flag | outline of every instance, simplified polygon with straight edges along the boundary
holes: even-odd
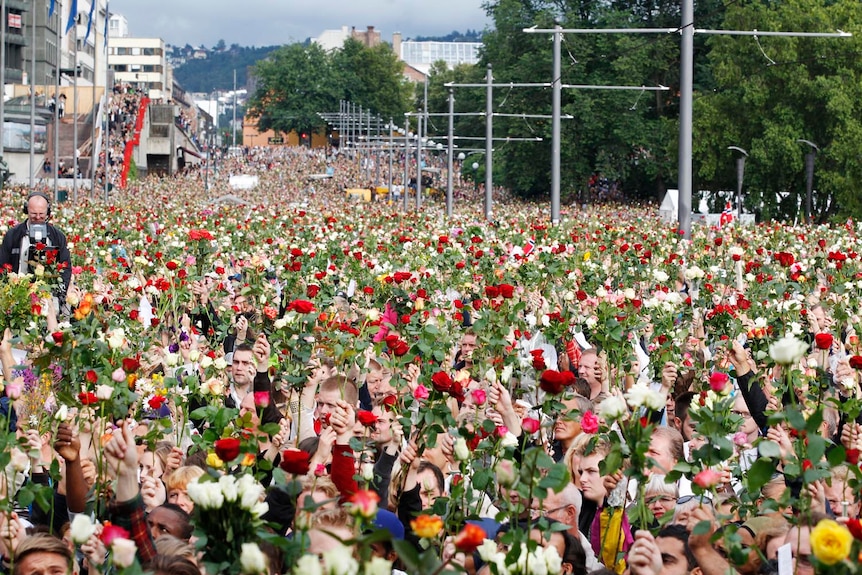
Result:
[[[534,250],[535,246],[535,242],[534,238],[530,238],[527,242],[523,247],[522,250],[524,258],[525,257],[527,256]]]
[[[107,52],[108,43],[109,23],[110,16],[109,7],[109,0],[106,0],[106,11],[104,27],[104,48]]]
[[[91,0],[91,4],[88,19],[88,24],[84,40],[85,44],[86,43],[92,28],[94,16],[95,8],[98,0]]]
[[[733,221],[733,214],[732,205],[730,201],[728,201],[722,213],[721,214],[719,222],[720,226],[724,225],[729,224]]]
[[[48,16],[49,18],[53,15],[55,8],[55,4],[56,0],[52,0],[50,1],[49,12]]]
[[[77,16],[78,12],[77,5],[77,0],[72,0],[68,19],[65,31],[65,33],[69,33],[69,32],[75,25],[77,21]]]

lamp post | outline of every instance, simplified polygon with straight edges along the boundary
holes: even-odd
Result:
[[[805,216],[805,222],[810,224],[812,211],[812,196],[815,160],[819,147],[814,143],[805,139],[798,139],[796,142],[808,145],[811,149],[805,156],[806,178],[806,193]]]
[[[478,172],[479,164],[475,161],[472,165],[472,167],[474,171],[474,191],[478,191]]]
[[[748,152],[740,147],[736,146],[729,146],[728,149],[740,152],[742,155],[736,158],[737,178],[737,193],[736,197],[738,214],[737,212],[737,219],[741,222],[741,216],[743,212],[743,203],[742,188],[746,158],[748,157]]]
[[[458,180],[459,188],[462,184],[462,172],[463,162],[466,157],[466,155],[462,152],[460,152],[457,157],[459,161],[458,170]]]

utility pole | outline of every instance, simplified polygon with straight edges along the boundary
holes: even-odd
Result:
[[[448,100],[449,107],[448,130],[448,147],[447,170],[446,214],[447,218],[451,218],[453,213],[453,160],[454,148],[453,144],[454,138],[454,90],[449,87]]]
[[[491,64],[487,64],[486,81],[486,152],[485,164],[486,168],[485,181],[485,216],[487,220],[491,220],[492,213],[493,166],[493,77]]]

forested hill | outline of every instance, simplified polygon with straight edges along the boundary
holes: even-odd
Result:
[[[233,88],[233,73],[236,69],[236,86],[241,87],[246,86],[247,74],[250,67],[276,50],[279,46],[253,47],[241,47],[236,44],[223,51],[209,50],[206,59],[195,59],[189,56],[184,63],[174,68],[174,75],[178,83],[188,92],[209,92],[215,90],[229,90]]]

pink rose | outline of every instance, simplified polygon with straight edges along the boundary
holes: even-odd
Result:
[[[719,483],[721,475],[719,472],[711,469],[705,469],[695,475],[693,479],[693,483],[701,488],[708,489],[714,487]]]
[[[126,381],[126,372],[122,368],[118,368],[112,372],[112,380],[119,383]]]
[[[727,387],[729,381],[729,377],[726,373],[715,371],[710,375],[709,383],[710,387],[714,392],[719,393],[723,393]]]
[[[474,402],[477,406],[481,406],[486,403],[487,397],[485,390],[481,389],[476,389],[471,392],[472,398]]]
[[[581,428],[584,433],[590,434],[594,434],[598,431],[599,427],[599,421],[597,417],[593,412],[588,410],[583,415],[581,419]]]
[[[521,422],[522,429],[528,434],[531,435],[535,433],[539,430],[540,426],[540,421],[534,418],[526,417]]]
[[[421,384],[414,390],[413,397],[418,400],[424,400],[429,398],[429,392],[428,388]]]

